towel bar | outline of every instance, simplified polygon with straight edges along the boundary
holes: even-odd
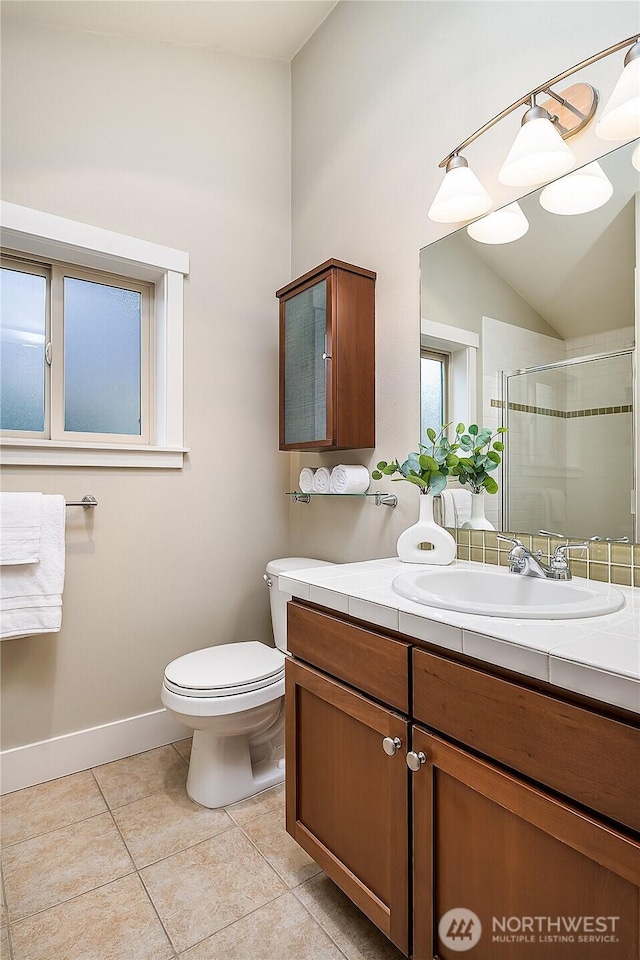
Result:
[[[94,496],[90,495],[86,495],[80,500],[70,501],[66,501],[66,506],[81,506],[85,508],[94,507],[98,505],[98,501]]]

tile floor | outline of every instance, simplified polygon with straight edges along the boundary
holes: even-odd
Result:
[[[2,897],[0,945],[1,960],[163,960],[178,957],[195,960],[402,960],[402,956],[284,832],[284,789],[280,786],[226,808],[207,810],[188,800],[185,790],[190,741],[183,741],[5,796],[2,801]]]

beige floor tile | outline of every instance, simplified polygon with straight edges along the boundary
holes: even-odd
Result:
[[[286,891],[285,886],[238,828],[234,827],[215,837],[142,870],[141,875],[161,919],[176,949],[181,951],[212,935],[225,926],[246,915]]]
[[[94,768],[93,772],[103,792],[108,804],[112,808],[155,794],[169,788],[186,784],[187,768],[183,761],[170,744],[153,750]]]
[[[139,878],[135,875],[131,875],[12,925],[14,960],[168,960],[174,953]]]
[[[292,838],[285,831],[284,810],[275,810],[245,824],[242,828],[277,872],[290,887],[294,887],[320,872],[320,868]]]
[[[0,960],[9,960],[10,956],[9,942],[8,935],[8,931],[5,927],[0,932]]]
[[[49,832],[96,815],[108,809],[90,770],[24,789],[4,796],[1,801],[2,823],[2,843],[6,845]]]
[[[181,955],[181,960],[254,960],[344,960],[342,954],[316,922],[296,900],[293,894],[287,894],[257,910],[249,916],[238,921]]]
[[[134,802],[116,809],[113,815],[137,867],[143,867],[169,856],[233,827],[234,823],[223,809],[207,809],[190,800],[182,786]]]
[[[8,847],[4,852],[3,862],[7,903],[10,921],[20,919],[79,895],[132,872],[134,868],[110,813],[105,813],[90,819]]]
[[[183,758],[185,760],[189,762],[191,754],[192,738],[188,738],[183,740],[175,742],[173,745]]]
[[[295,894],[338,946],[349,960],[407,960],[404,956],[378,929],[339,889],[329,878],[323,874],[317,876],[295,889]]]
[[[227,811],[238,824],[242,826],[249,821],[274,810],[284,811],[285,796],[284,792],[285,788],[283,783],[247,799],[226,807]]]

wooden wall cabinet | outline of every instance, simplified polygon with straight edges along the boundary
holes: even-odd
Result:
[[[331,259],[275,292],[280,302],[280,449],[313,451],[372,448],[375,442],[375,273],[360,267]]]
[[[468,956],[483,960],[640,960],[640,855],[638,793],[640,781],[640,731],[636,722],[576,703],[558,692],[540,691],[402,638],[296,602],[289,604],[289,648],[294,658],[287,661],[287,830],[396,945],[415,960],[456,960],[461,954],[468,928],[449,928],[453,941],[439,935],[439,920],[451,909],[463,907],[478,916],[483,931]]]

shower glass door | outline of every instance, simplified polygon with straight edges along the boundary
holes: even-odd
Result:
[[[634,481],[633,352],[623,353],[570,360],[508,374],[504,378],[505,424],[508,428],[508,453],[505,464],[504,502],[505,530],[533,532],[543,529],[578,538],[593,536],[634,539],[634,517],[632,511]]]

